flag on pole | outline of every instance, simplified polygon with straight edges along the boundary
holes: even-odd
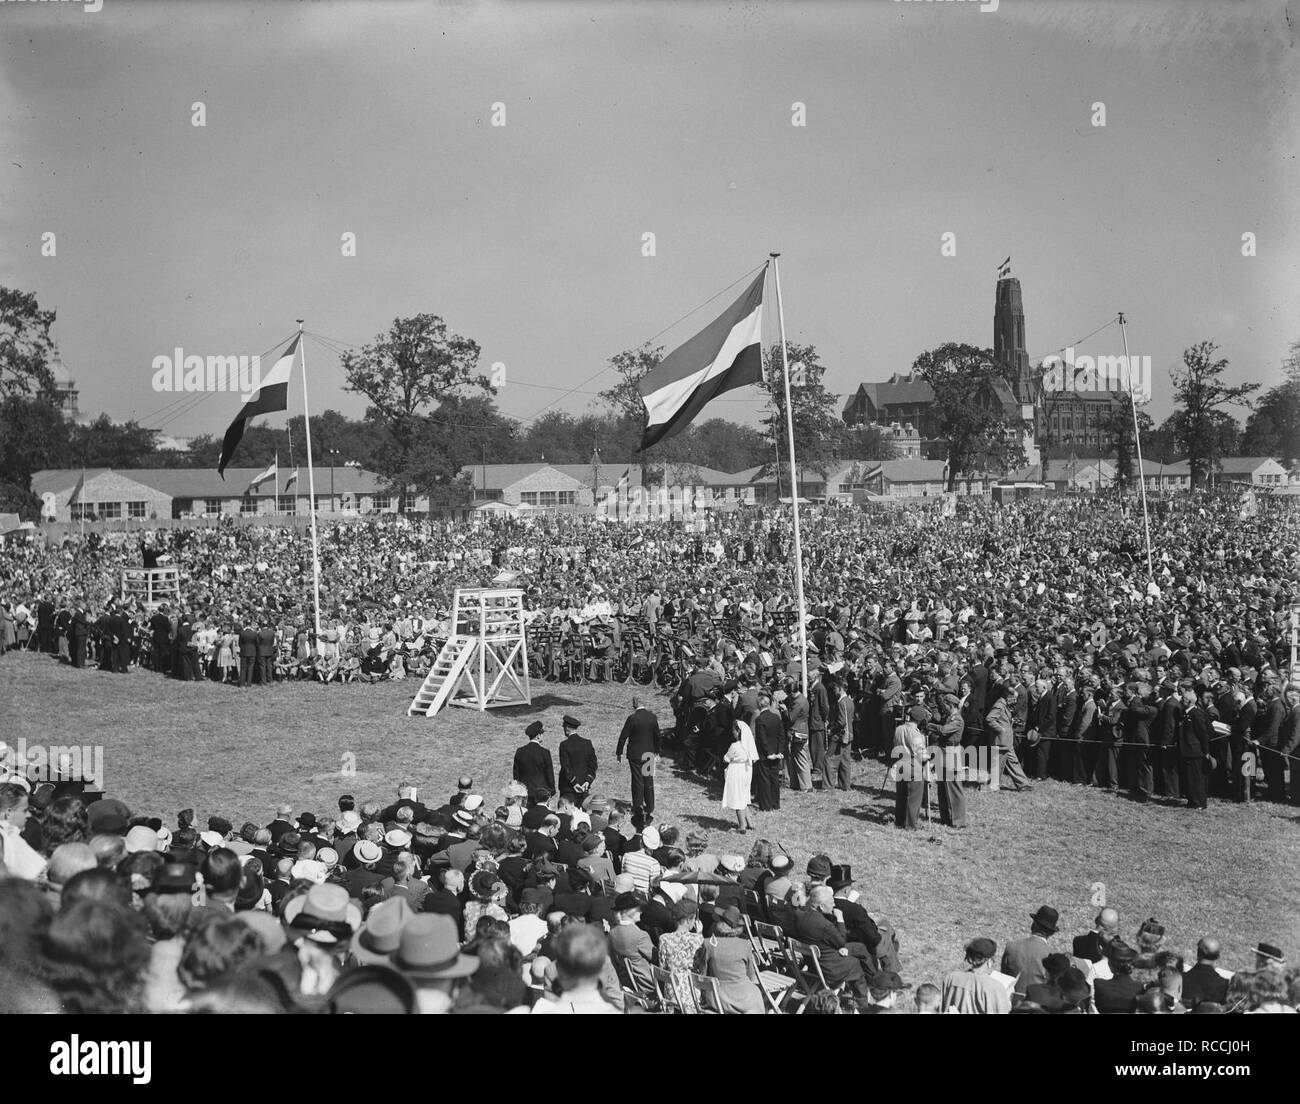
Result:
[[[259,488],[261,484],[275,477],[278,473],[278,453],[273,464],[253,478],[248,486],[246,493],[250,494]]]
[[[283,490],[287,494],[289,490],[296,482],[298,478],[299,472],[296,466],[287,478]]]
[[[294,367],[300,356],[302,334],[298,332],[267,374],[262,378],[260,387],[244,405],[224,435],[222,448],[217,469],[221,478],[242,438],[247,422],[258,415],[286,410],[288,383]]]
[[[647,411],[647,423],[640,446],[642,451],[659,441],[678,433],[690,424],[708,402],[724,392],[762,381],[761,346],[761,306],[766,267],[730,308],[701,331],[671,353],[639,382],[638,388]]]
[[[81,495],[84,489],[85,475],[85,471],[83,466],[80,477],[75,485],[69,500],[69,506],[79,504]]]
[[[999,279],[1006,277],[1010,275],[1011,258],[1009,255],[998,267],[998,275]]]

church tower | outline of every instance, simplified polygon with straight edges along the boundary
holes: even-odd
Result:
[[[1025,323],[1020,282],[1017,278],[1010,276],[1008,265],[996,284],[994,326],[994,357],[1002,368],[1016,398],[1022,404],[1033,404],[1037,398],[1036,389],[1031,377],[1029,360],[1025,345]]]

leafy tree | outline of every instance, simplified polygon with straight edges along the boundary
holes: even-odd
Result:
[[[1224,383],[1222,377],[1229,365],[1228,359],[1213,357],[1219,347],[1210,341],[1203,341],[1185,349],[1183,356],[1183,367],[1171,369],[1171,377],[1177,402],[1182,404],[1179,441],[1187,454],[1191,470],[1192,487],[1203,487],[1217,457],[1221,456],[1222,438],[1225,427],[1220,415],[1226,413],[1220,408],[1231,405],[1248,406],[1248,396],[1258,389],[1259,385],[1254,383],[1230,385]]]
[[[1007,469],[1023,464],[1025,460],[1019,424],[1006,419],[994,385],[1003,379],[990,350],[951,342],[919,355],[912,366],[932,387],[940,432],[948,443],[948,489],[953,491],[960,476],[973,474],[983,468]]]
[[[638,387],[642,379],[662,361],[664,350],[662,346],[652,346],[647,342],[638,348],[622,351],[610,358],[609,364],[619,375],[619,382],[600,392],[599,397],[616,415],[644,425],[645,406]]]
[[[115,423],[104,413],[88,424],[75,426],[71,430],[71,450],[80,463],[87,467],[102,467],[118,469],[130,469],[144,466],[147,459],[156,451],[155,440],[158,431],[141,427],[135,422]]]
[[[837,410],[837,397],[826,389],[823,379],[826,370],[812,344],[788,343],[787,350],[790,378],[790,397],[797,463],[800,471],[815,472],[824,479],[831,466],[840,456],[844,427]],[[775,342],[764,355],[764,385],[768,393],[768,412],[763,419],[769,449],[773,449],[765,459],[765,474],[770,474],[777,464],[766,462],[779,451],[782,466],[789,463],[789,452],[781,345]],[[779,486],[782,473],[776,472]]]
[[[80,465],[80,460],[72,450],[69,424],[56,407],[40,398],[12,393],[0,400],[0,511],[18,513],[28,518],[39,516],[40,502],[30,491],[31,476],[37,471],[50,468],[66,468]]]
[[[1242,454],[1250,456],[1276,456],[1288,467],[1300,454],[1300,341],[1292,344],[1288,355],[1283,364],[1285,382],[1270,389],[1261,396],[1247,421],[1242,446]]]
[[[403,319],[395,319],[388,332],[378,335],[374,342],[358,351],[347,351],[341,359],[349,390],[365,395],[371,404],[366,419],[380,424],[390,436],[383,449],[376,454],[376,461],[395,489],[404,494],[412,483],[417,441],[426,440],[428,426],[421,417],[429,407],[457,396],[480,392],[495,393],[486,376],[474,374],[481,349],[475,341],[450,331],[441,317],[426,313]]]
[[[48,332],[55,319],[55,312],[40,310],[35,294],[0,287],[0,399],[13,395],[46,395],[47,401],[52,399],[54,382],[48,363],[54,346]]]

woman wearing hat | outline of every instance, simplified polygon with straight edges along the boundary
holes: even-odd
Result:
[[[753,831],[754,825],[749,813],[753,766],[758,761],[758,752],[750,726],[742,721],[735,721],[733,727],[733,741],[725,754],[726,770],[721,804],[723,809],[733,811],[736,817],[738,832]]]
[[[764,1014],[763,996],[758,984],[759,976],[754,959],[753,947],[743,932],[743,921],[739,911],[734,905],[717,911],[714,917],[713,934],[705,944],[705,961],[703,973],[716,979],[725,1014]]]

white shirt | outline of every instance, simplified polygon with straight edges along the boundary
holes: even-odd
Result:
[[[536,949],[537,945],[547,934],[547,923],[543,918],[535,914],[523,914],[509,921],[511,943],[526,957]]]
[[[0,855],[10,876],[34,882],[45,870],[46,860],[23,839],[19,830],[12,824],[6,823],[0,826]]]

